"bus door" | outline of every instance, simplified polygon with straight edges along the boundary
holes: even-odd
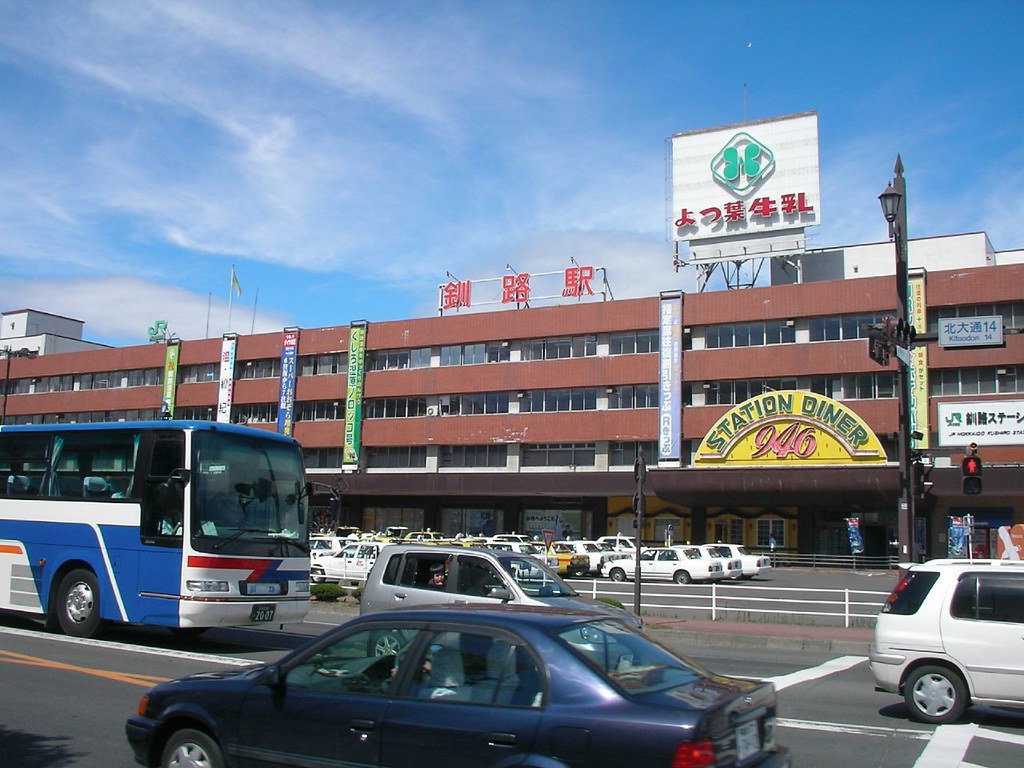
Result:
[[[138,582],[142,616],[131,618],[135,621],[177,626],[182,582],[183,541],[188,527],[184,502],[187,493],[184,433],[169,430],[165,432],[144,432],[137,467],[137,487],[141,488],[140,551],[138,565]]]

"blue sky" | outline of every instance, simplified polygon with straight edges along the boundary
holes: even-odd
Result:
[[[85,320],[87,339],[118,345],[146,343],[146,329],[158,318],[184,340],[219,335],[228,328],[229,274],[233,263],[243,292],[231,306],[233,330],[244,333],[435,315],[438,286],[449,272],[465,280],[501,276],[508,264],[521,273],[561,270],[576,262],[605,268],[616,300],[694,286],[693,273],[673,271],[666,227],[665,140],[674,133],[811,110],[818,111],[822,224],[811,233],[814,247],[881,241],[888,235],[877,202],[899,152],[907,169],[910,237],[986,230],[997,251],[1024,247],[1024,89],[1019,60],[1024,4],[1013,2],[746,2],[458,2],[200,1],[0,2],[0,309],[33,308]]]

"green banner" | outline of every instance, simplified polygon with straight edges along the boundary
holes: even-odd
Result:
[[[343,466],[359,465],[359,458],[361,415],[362,410],[366,332],[366,324],[350,325],[348,352],[348,370],[346,396],[345,425],[342,462]]]
[[[173,418],[175,403],[176,377],[178,364],[179,344],[167,344],[164,367],[164,376],[162,402],[162,417],[167,418]]]

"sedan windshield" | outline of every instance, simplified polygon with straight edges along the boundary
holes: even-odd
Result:
[[[568,597],[578,594],[558,576],[539,560],[531,556],[513,556],[499,559],[503,568],[520,586],[527,595],[540,598],[553,597]]]

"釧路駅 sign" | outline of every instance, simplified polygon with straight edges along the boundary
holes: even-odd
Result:
[[[938,428],[938,445],[944,447],[961,447],[974,443],[980,446],[1011,445],[1024,445],[1024,400],[999,400],[980,402],[940,402],[937,406]]]
[[[710,428],[696,452],[694,466],[793,466],[886,463],[886,455],[877,437],[862,419],[848,407],[830,398],[809,392],[792,390],[770,392],[749,399],[731,409]]]

